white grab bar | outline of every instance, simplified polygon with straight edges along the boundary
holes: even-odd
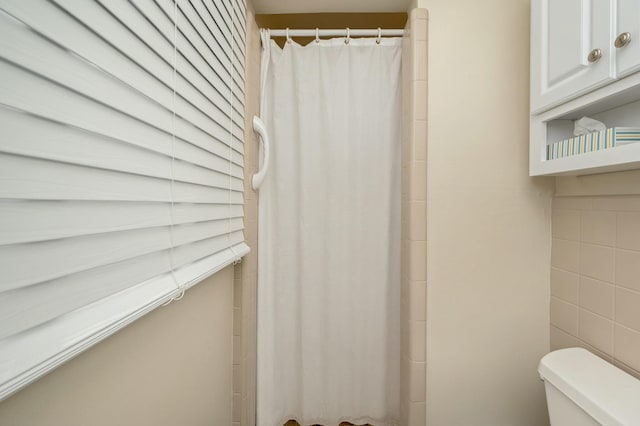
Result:
[[[254,191],[258,191],[264,180],[269,166],[270,152],[270,148],[269,137],[264,122],[259,117],[255,116],[253,118],[253,129],[260,137],[263,147],[263,157],[262,166],[257,173],[252,176],[252,187]]]

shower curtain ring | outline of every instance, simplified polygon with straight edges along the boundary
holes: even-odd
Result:
[[[345,43],[347,46],[350,42],[350,30],[347,26],[346,30],[346,34]]]
[[[291,38],[289,33],[289,29],[287,26],[286,31],[286,43],[291,43]]]
[[[376,42],[376,44],[380,44],[381,43],[382,31],[380,27],[378,27],[378,36]]]
[[[315,30],[316,36],[315,40],[316,44],[319,44],[320,40],[319,35],[319,28],[318,30],[317,26]]]

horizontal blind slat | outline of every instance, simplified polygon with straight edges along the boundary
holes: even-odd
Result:
[[[249,252],[249,248],[243,241],[223,250],[200,259],[187,263],[175,271],[174,276],[178,282],[188,288],[195,283],[220,270],[223,266],[236,259],[243,256]]]
[[[173,198],[170,176],[161,179],[107,170],[98,169],[0,153],[0,199],[55,200],[103,200],[172,202],[196,203],[215,204],[242,204],[243,196],[241,189],[231,190],[178,181],[173,184]]]
[[[243,218],[242,205],[173,203],[173,213],[169,210],[170,203],[99,201],[68,202],[63,201],[0,200],[0,245],[35,242],[86,235],[164,226],[175,224],[195,223],[229,218]]]
[[[242,179],[235,177],[229,175],[229,170],[217,171],[213,171],[182,161],[175,161],[173,171],[173,179],[180,182],[186,183],[190,183],[222,189],[230,187],[234,190],[239,191],[243,191]]]
[[[29,286],[109,264],[171,248],[170,226],[109,233],[90,235],[72,238],[8,246],[0,246],[0,263],[3,273],[0,277],[0,294],[7,291]],[[23,266],[30,265],[29,269]]]
[[[98,69],[46,41],[25,28],[5,19],[6,15],[0,13],[0,56],[66,88],[71,89],[91,100],[108,106],[114,110],[126,114],[167,133],[176,132],[176,136],[200,145],[206,145],[209,136],[223,142],[227,140],[228,128],[210,120],[193,107],[190,112],[183,110],[179,112],[189,114],[190,122],[180,119],[176,120],[174,130],[168,118],[174,114],[166,108]],[[208,127],[208,132],[202,129]]]
[[[220,204],[243,204],[243,192],[239,190],[229,190],[207,187],[195,184],[191,184],[180,182],[176,182],[174,185],[174,202],[193,203]]]
[[[160,226],[169,226],[171,222],[170,204],[164,203],[140,203],[96,202],[92,201],[82,202],[10,200],[0,200],[0,245],[36,242],[90,234],[101,233]]]
[[[227,11],[230,21],[233,25],[231,27],[233,33],[242,34],[246,33],[244,27],[245,23],[243,19],[238,19],[237,10],[235,10],[234,5],[230,2],[223,2],[223,6]]]
[[[78,164],[83,164],[106,168],[118,158],[119,163],[113,169],[125,171],[130,170],[138,173],[156,176],[152,171],[165,164],[163,158],[169,161],[171,156],[171,147],[169,143],[161,148],[138,140],[124,141],[84,130],[71,125],[53,121],[34,115],[0,105],[0,124],[5,136],[0,148],[0,152],[17,154],[39,158],[46,158]],[[229,172],[229,160],[180,140],[176,140],[174,151],[175,158],[214,171]],[[240,166],[233,164],[230,173],[235,178],[242,178],[243,172]]]
[[[239,23],[241,31],[237,34],[244,39],[246,36],[247,31],[246,30],[246,11],[244,6],[237,1],[232,3],[232,7],[236,16],[237,22]]]
[[[234,94],[235,100],[239,102],[240,105],[244,106],[245,99],[245,95],[243,90],[240,85],[244,85],[244,81],[239,83],[234,77],[232,88]]]
[[[171,202],[170,176],[160,179],[96,169],[30,158],[4,154],[0,154],[0,199],[53,200],[109,200],[132,201],[150,201]]]
[[[230,42],[221,32],[212,33],[204,21],[193,7],[187,2],[178,4],[178,28],[185,36],[185,40],[196,46],[196,50],[203,56],[214,70],[220,70],[218,71],[227,76],[231,59],[228,54],[228,49]],[[170,0],[159,0],[163,8],[172,7],[173,2]]]
[[[153,177],[166,178],[166,171],[171,167],[171,157],[166,153],[162,153],[93,133],[84,131],[68,125],[62,125],[46,120],[40,120],[34,116],[6,108],[0,108],[0,126],[3,130],[4,139],[0,147],[0,152],[56,161],[137,174]]]
[[[72,312],[42,326],[28,329],[23,332],[0,341],[0,367],[0,398],[4,398],[35,380],[47,372],[119,330],[169,300],[177,293],[174,278],[170,275],[164,274],[136,285]]]
[[[232,233],[243,229],[243,222],[242,218],[229,219],[225,219],[196,223],[190,223],[173,226],[173,244],[174,250],[181,246],[194,243],[211,238]]]
[[[120,21],[106,9],[91,7],[90,3],[59,0],[70,14],[89,23],[92,29],[100,33],[97,43],[95,33],[89,32],[93,37],[91,45],[103,48],[99,52],[84,47],[89,43],[82,43],[83,38],[66,38],[59,32],[52,34],[49,28],[56,25],[49,22],[36,22],[37,28],[69,49],[80,52],[86,58],[144,93],[166,107],[170,109],[173,90],[173,66],[172,62],[173,48],[169,40],[152,36],[158,32],[129,4],[115,0],[105,3],[113,9]],[[185,117],[195,114],[200,121],[208,119],[217,125],[225,127],[228,116],[227,108],[219,105],[228,103],[226,98],[209,86],[199,85],[203,92],[196,89],[193,84],[179,72],[177,76],[179,89],[175,104],[178,116]],[[65,28],[82,25],[66,13],[64,24]],[[125,24],[132,25],[138,33],[133,33]],[[103,43],[111,43],[111,46],[103,47]],[[154,77],[144,79],[145,75]],[[140,34],[146,38],[139,39]],[[207,124],[201,123],[202,128]],[[59,20],[64,18],[56,16]],[[150,84],[154,85],[152,90]]]
[[[243,234],[240,230],[227,235],[223,235],[198,241],[190,244],[186,244],[176,248],[173,252],[174,265],[179,269],[190,263],[203,259],[211,255],[211,253],[216,253],[236,244],[240,243],[245,240]]]
[[[0,103],[18,109],[61,123],[67,123],[76,127],[116,139],[130,141],[158,152],[171,153],[171,135],[164,131],[137,120],[133,120],[128,116],[105,105],[87,99],[82,95],[68,90],[41,77],[13,65],[0,59],[0,73],[7,79],[0,81]],[[223,158],[228,157],[228,146],[212,138],[197,140],[195,145]],[[242,161],[235,156],[233,161],[241,167]],[[171,120],[171,114],[167,112],[167,120]],[[29,90],[20,89],[27,86]]]
[[[137,284],[171,271],[171,263],[169,249],[144,255],[72,274],[38,285],[0,293],[0,339],[22,332],[97,301]]]
[[[224,26],[221,22],[222,18],[218,11],[215,7],[208,8],[202,0],[188,0],[188,6],[181,7],[181,8],[190,21],[193,22],[197,20],[196,17],[202,22],[216,41],[216,44],[221,47],[221,49],[226,58],[230,61],[231,57],[228,50],[231,46],[230,41],[225,31]]]
[[[170,270],[169,252],[167,250],[123,261],[86,271],[47,283],[36,288],[32,287],[3,293],[0,299],[0,340],[56,318],[66,313],[90,304],[129,287],[134,284],[149,280]],[[97,284],[91,287],[86,285],[87,280]],[[220,251],[209,255],[209,257],[219,256]],[[185,271],[183,267],[179,274],[186,277]],[[232,241],[239,241],[237,235]],[[236,246],[235,251],[243,250]]]
[[[219,25],[222,32],[228,40],[231,31],[231,18],[226,8],[219,2],[211,2],[200,0],[189,0],[193,3],[198,2],[203,3],[204,6]]]
[[[183,245],[194,244],[241,230],[243,226],[242,219],[223,219],[204,222],[183,224],[171,227],[165,226],[82,236],[71,238],[8,246],[0,246],[0,269],[4,272],[0,278],[0,295],[7,291],[30,286],[102,266],[164,250],[168,250],[174,247],[174,251]],[[30,264],[30,268],[23,267]]]
[[[188,77],[187,80],[197,82],[200,89],[208,85],[219,91],[225,98],[230,89],[228,78],[230,74],[229,68],[223,65],[221,67],[215,65],[215,60],[212,54],[208,54],[202,44],[198,43],[200,50],[192,45],[180,31],[178,31],[177,48],[177,68],[178,72]],[[135,5],[150,20],[160,33],[164,35],[167,40],[171,39],[173,32],[173,23],[160,7],[151,2],[144,0],[136,0]]]
[[[19,121],[5,123],[6,140],[0,147],[0,152],[18,154],[39,159],[45,159],[85,166],[151,177],[167,179],[166,171],[172,166],[170,157],[104,138],[90,137],[95,135],[70,132],[71,128],[65,126],[57,132],[44,133],[51,126],[36,126],[20,129]],[[220,165],[222,170],[212,170],[184,161],[177,160],[173,163],[173,180],[226,189],[231,181],[232,188],[237,190],[241,189],[243,179],[229,176],[229,162]],[[0,125],[5,121],[0,108]]]

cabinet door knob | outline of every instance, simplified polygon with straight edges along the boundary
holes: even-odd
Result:
[[[626,46],[630,43],[631,39],[631,34],[628,32],[624,32],[619,35],[615,40],[614,44],[616,48],[621,48]]]
[[[587,58],[589,63],[594,63],[598,61],[602,56],[602,52],[601,49],[598,48],[591,50]]]

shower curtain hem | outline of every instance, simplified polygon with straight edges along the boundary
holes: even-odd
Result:
[[[301,426],[312,426],[316,425],[327,426],[339,426],[341,423],[346,422],[353,424],[355,426],[367,425],[376,426],[399,426],[399,421],[395,420],[387,420],[375,419],[367,417],[361,417],[355,418],[347,416],[329,420],[320,418],[313,418],[304,422],[297,416],[292,415],[290,416],[285,416],[275,425],[285,425],[292,420],[297,422]]]

